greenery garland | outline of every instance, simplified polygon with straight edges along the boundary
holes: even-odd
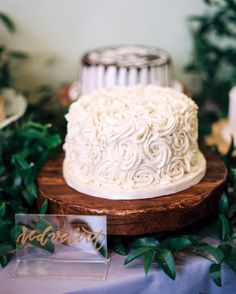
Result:
[[[227,115],[228,103],[228,93],[231,87],[235,84],[236,78],[235,64],[236,60],[236,44],[235,40],[236,36],[236,0],[204,0],[207,6],[206,13],[190,17],[191,30],[193,39],[193,56],[192,60],[187,67],[187,70],[197,74],[197,80],[199,81],[199,85],[200,102],[205,103],[213,102],[224,115]]]
[[[206,10],[204,14],[191,16],[189,22],[192,35],[193,45],[192,59],[186,67],[187,71],[194,74],[195,78],[194,82],[196,87],[194,95],[200,107],[200,121],[199,119],[200,134],[203,135],[211,132],[211,125],[213,121],[218,119],[227,115],[228,107],[228,95],[230,88],[236,84],[236,72],[235,68],[236,60],[236,0],[203,0],[206,5]]]
[[[236,247],[234,241],[236,238],[236,232],[233,231],[233,224],[227,217],[227,213],[235,210],[236,201],[229,208],[227,196],[223,195],[220,202],[220,213],[217,220],[213,225],[218,227],[216,231],[214,227],[214,233],[220,236],[221,244],[217,246],[213,246],[207,243],[202,241],[200,237],[191,235],[184,235],[173,238],[168,238],[161,242],[156,239],[150,237],[138,239],[133,243],[132,248],[125,261],[125,265],[142,256],[144,256],[144,267],[146,275],[150,269],[152,262],[156,261],[157,264],[173,281],[176,277],[176,273],[175,258],[178,258],[177,252],[178,253],[187,249],[192,249],[193,253],[207,258],[211,256],[213,260],[209,268],[209,274],[217,286],[222,286],[221,273],[222,264],[225,264],[229,267],[236,273]]]
[[[217,286],[222,286],[221,274],[222,266],[224,263],[236,273],[236,230],[233,228],[236,223],[236,157],[232,156],[235,149],[233,141],[226,155],[223,155],[219,153],[216,147],[213,148],[224,161],[228,168],[228,174],[229,174],[227,190],[222,194],[219,204],[219,213],[217,217],[210,228],[210,234],[218,239],[220,243],[218,246],[213,246],[203,241],[199,236],[191,235],[182,235],[172,238],[167,238],[160,242],[156,239],[152,237],[146,237],[135,240],[132,245],[130,251],[127,251],[121,238],[116,238],[112,243],[112,248],[118,253],[122,255],[127,255],[124,265],[126,265],[138,258],[143,257],[144,268],[146,275],[149,271],[154,260],[159,268],[163,270],[173,281],[176,277],[176,269],[175,262],[177,259],[179,253],[185,250],[191,250],[191,252],[211,260],[212,262],[209,268],[209,272],[210,276]]]
[[[14,252],[15,246],[15,231],[14,218],[16,213],[33,213],[37,212],[36,201],[38,196],[38,192],[35,180],[43,164],[49,156],[50,152],[60,145],[61,141],[60,135],[54,130],[50,124],[42,124],[35,122],[28,118],[26,121],[20,123],[13,127],[0,131],[0,232],[0,263],[3,267],[7,264],[10,255]],[[45,206],[41,209],[45,212]]]

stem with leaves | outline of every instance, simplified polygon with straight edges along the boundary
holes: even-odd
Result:
[[[175,261],[178,257],[178,253],[187,250],[204,258],[210,259],[212,262],[209,268],[209,275],[217,286],[222,286],[221,272],[223,263],[236,273],[236,231],[234,227],[236,223],[236,159],[233,155],[235,149],[233,140],[226,155],[219,154],[226,164],[229,172],[229,184],[227,194],[225,193],[221,196],[219,204],[219,212],[218,216],[210,228],[210,233],[220,241],[220,245],[214,246],[205,242],[199,236],[185,235],[173,238],[168,238],[161,242],[154,238],[148,237],[140,238],[133,243],[131,251],[127,254],[123,248],[121,239],[116,245],[116,252],[125,253],[122,255],[127,255],[125,262],[125,266],[138,258],[143,257],[144,267],[146,275],[149,271],[153,262],[169,276],[173,281],[176,277],[176,270]],[[216,148],[214,148],[216,152],[218,152]]]

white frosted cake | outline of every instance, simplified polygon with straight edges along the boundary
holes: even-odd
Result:
[[[114,47],[109,47],[92,50],[84,55],[82,62],[80,84],[80,91],[81,95],[85,95],[90,94],[93,90],[97,90],[102,88],[116,85],[123,86],[128,86],[140,84],[145,85],[152,84],[167,87],[171,87],[173,83],[172,76],[172,66],[170,57],[168,53],[155,47],[141,46],[118,46]]]
[[[197,107],[193,100],[185,95],[170,88],[164,88],[156,86],[134,86],[132,87],[113,87],[94,92],[90,95],[82,97],[71,105],[66,118],[68,122],[66,139],[64,144],[65,158],[63,165],[63,174],[68,185],[84,194],[111,199],[133,199],[150,198],[175,193],[196,184],[203,178],[206,168],[206,162],[198,146],[198,130]]]

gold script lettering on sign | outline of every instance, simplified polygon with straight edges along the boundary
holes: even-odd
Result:
[[[53,227],[51,226],[46,227],[42,233],[38,233],[37,230],[30,230],[25,226],[23,226],[21,234],[17,237],[16,242],[24,246],[27,242],[31,242],[35,240],[39,242],[41,246],[45,246],[49,239],[53,244],[60,243],[64,244],[65,243],[69,245],[73,245],[77,243],[82,243],[84,240],[88,244],[92,242],[95,250],[99,251],[103,246],[105,241],[103,237],[101,244],[99,242],[99,238],[104,236],[103,232],[102,230],[98,232],[93,232],[89,230],[82,225],[70,232],[60,231],[61,230],[54,231]]]

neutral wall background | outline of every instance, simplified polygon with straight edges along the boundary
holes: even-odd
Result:
[[[96,47],[114,44],[138,44],[155,45],[168,51],[173,59],[176,78],[181,81],[189,84],[190,80],[184,72],[183,67],[190,58],[192,43],[187,20],[190,15],[202,13],[204,9],[203,0],[74,0],[0,0],[0,10],[6,13],[15,21],[17,28],[17,34],[9,35],[2,25],[0,29],[0,43],[4,42],[13,48],[25,50],[31,54],[31,60],[24,64],[23,71],[18,70],[18,77],[21,87],[31,87],[43,83],[51,83],[55,84],[76,79],[78,68],[78,60],[86,50]]]

